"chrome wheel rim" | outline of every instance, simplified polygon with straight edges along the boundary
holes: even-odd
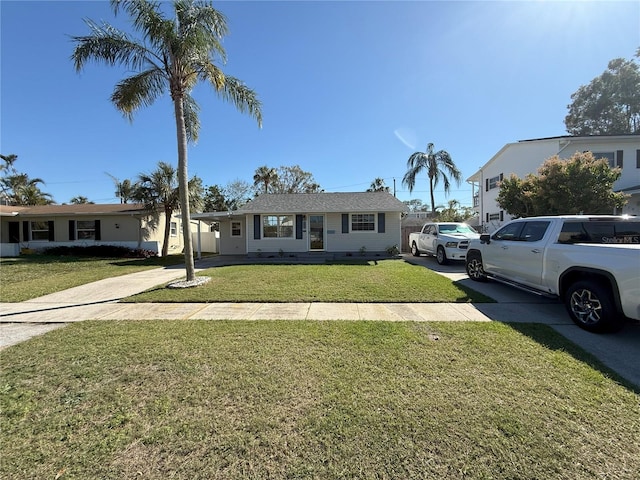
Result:
[[[595,324],[601,321],[602,317],[602,305],[599,299],[589,290],[581,289],[572,293],[570,300],[570,306],[571,310],[579,322],[586,324]]]

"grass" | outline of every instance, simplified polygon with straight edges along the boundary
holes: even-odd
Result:
[[[19,302],[106,278],[122,275],[161,266],[178,264],[183,261],[182,255],[174,255],[162,258],[156,257],[147,259],[95,258],[64,256],[26,255],[15,258],[0,258],[0,302]]]
[[[77,323],[4,350],[1,357],[0,396],[2,411],[2,478],[118,479],[127,478],[164,479],[376,479],[473,478],[635,479],[640,469],[640,395],[597,362],[546,326],[479,323],[133,321]]]
[[[448,279],[423,267],[412,265],[401,260],[383,260],[343,264],[301,265],[241,265],[212,268],[198,274],[211,277],[211,281],[197,288],[187,289],[173,289],[157,288],[129,298],[130,302],[492,302],[489,298],[473,290],[454,284]]]

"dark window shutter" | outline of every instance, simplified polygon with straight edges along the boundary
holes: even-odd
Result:
[[[485,191],[489,191],[489,179],[486,179],[485,182]]]
[[[385,233],[385,213],[383,212],[379,212],[378,215],[378,233]]]
[[[69,238],[70,241],[74,241],[75,239],[75,221],[73,220],[69,220],[69,224],[68,228]]]
[[[254,239],[258,240],[259,239],[261,238],[260,225],[260,215],[254,215]]]
[[[101,224],[100,220],[95,220],[95,240],[100,241],[101,239]]]
[[[296,239],[302,239],[303,237],[303,215],[296,215]]]
[[[489,222],[489,214],[487,211],[486,216],[486,222]]]
[[[54,225],[54,221],[48,221],[48,241],[52,242],[55,241]]]
[[[504,221],[504,212],[502,209],[500,212],[500,220],[501,222]]]
[[[29,233],[29,222],[27,221],[23,221],[23,241],[27,242],[31,240]]]
[[[342,233],[349,233],[349,214],[342,214]]]
[[[503,174],[504,173],[500,173],[499,177],[499,181],[502,182],[504,177]]]
[[[622,168],[623,168],[623,152],[622,150],[618,150],[616,156],[616,163],[617,167]]]
[[[636,168],[640,168],[640,150],[636,150]]]

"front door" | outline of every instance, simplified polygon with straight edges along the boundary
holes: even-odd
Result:
[[[324,215],[309,215],[309,239],[310,243],[309,250],[314,251],[324,250]]]
[[[8,222],[9,226],[9,243],[19,243],[20,241],[19,222]],[[27,240],[26,238],[25,241]]]

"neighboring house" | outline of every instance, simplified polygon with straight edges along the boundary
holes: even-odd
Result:
[[[139,204],[73,204],[69,205],[15,206],[0,205],[0,256],[17,256],[22,249],[41,250],[56,246],[67,246],[114,245],[160,252],[164,234],[164,213],[160,213],[155,221]],[[180,253],[183,249],[180,215],[174,215],[171,222],[169,240],[169,253]],[[207,242],[210,246],[203,251],[216,251],[217,245],[213,242]],[[195,236],[200,222],[192,222],[192,230]]]
[[[401,245],[401,219],[408,209],[403,203],[387,192],[360,192],[356,193],[261,194],[237,211],[194,214],[192,218],[210,222],[220,222],[220,254],[257,256],[294,255],[320,252],[344,255],[358,255],[364,252],[368,255],[387,254],[387,250]]]
[[[466,180],[472,184],[475,211],[479,213],[479,221],[483,231],[491,233],[512,218],[498,206],[496,201],[499,191],[499,182],[513,173],[522,179],[529,173],[535,174],[545,160],[555,155],[566,160],[577,152],[591,151],[596,158],[607,158],[611,167],[622,167],[622,175],[614,185],[614,191],[632,195],[627,204],[619,214],[640,215],[640,135],[617,135],[615,136],[564,136],[520,141],[507,144],[497,153],[477,172]]]

